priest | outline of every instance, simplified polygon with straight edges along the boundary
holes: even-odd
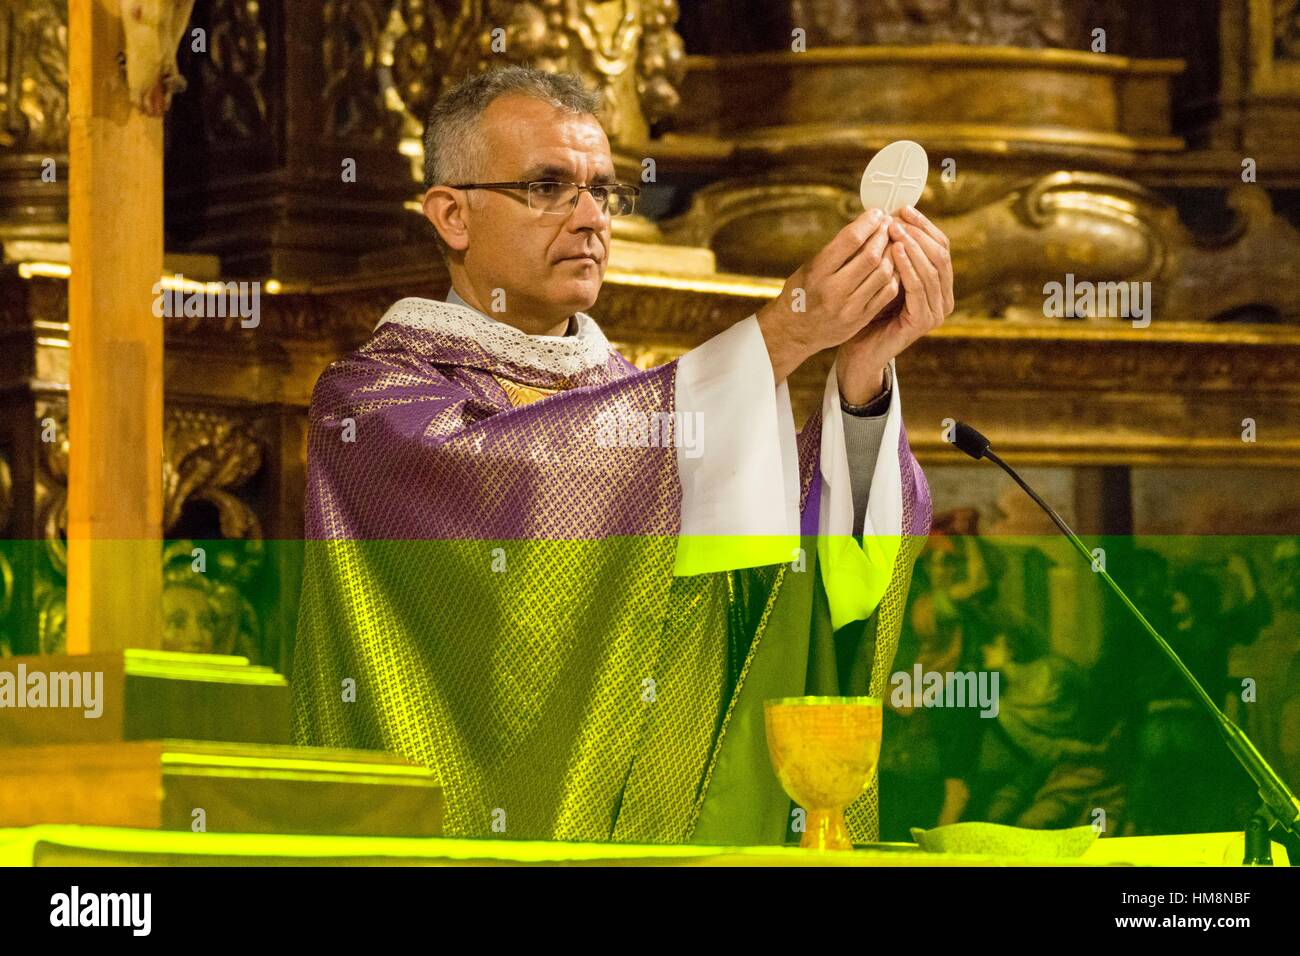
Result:
[[[452,287],[445,301],[407,298],[392,305],[362,348],[329,366],[315,386],[310,409],[305,569],[293,674],[295,739],[302,744],[387,750],[433,768],[446,790],[446,835],[539,839],[778,844],[796,836],[800,819],[768,766],[763,701],[807,694],[884,696],[914,560],[931,525],[928,486],[908,446],[894,357],[942,321],[953,308],[951,260],[945,235],[915,210],[866,213],[849,223],[761,309],[671,363],[640,371],[614,349],[589,314],[606,272],[612,217],[632,213],[639,189],[617,181],[596,98],[575,77],[513,67],[468,78],[438,100],[426,125],[424,210],[447,262]],[[786,379],[804,360],[837,349],[820,408],[796,435]],[[856,842],[878,836],[875,783],[846,815]]]

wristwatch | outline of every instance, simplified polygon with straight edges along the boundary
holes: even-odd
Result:
[[[887,364],[884,368],[884,376],[885,382],[883,392],[869,402],[861,405],[850,405],[841,396],[840,403],[842,411],[848,414],[860,417],[874,417],[886,414],[890,406],[892,395],[892,370]]]

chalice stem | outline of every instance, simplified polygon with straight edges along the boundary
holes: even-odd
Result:
[[[846,824],[842,807],[832,809],[811,809],[808,813],[806,830],[800,842],[800,847],[822,850],[851,850],[853,846]]]

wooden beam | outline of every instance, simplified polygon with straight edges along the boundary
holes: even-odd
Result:
[[[163,271],[162,121],[132,109],[117,58],[124,45],[119,0],[69,0],[70,139],[69,206],[71,273],[69,292],[70,360],[67,616],[67,651],[73,654],[127,647],[158,648],[161,644],[161,567],[163,364],[163,321],[153,315],[154,287]]]

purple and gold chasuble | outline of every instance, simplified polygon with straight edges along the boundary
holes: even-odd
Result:
[[[406,298],[392,306],[367,344],[323,372],[311,400],[303,590],[292,677],[296,743],[386,750],[432,768],[445,787],[446,835],[596,841],[779,844],[790,838],[791,805],[768,764],[762,701],[805,694],[885,695],[913,563],[931,524],[928,486],[910,451],[894,394],[895,425],[880,453],[865,535],[844,518],[844,466],[823,433],[824,411],[813,415],[783,459],[773,422],[790,412],[784,383],[775,388],[753,317],[679,360],[641,371],[617,354],[588,315],[576,315],[577,333],[564,337],[529,336],[461,305]],[[878,838],[875,780],[846,814],[856,843]],[[677,438],[681,416],[702,410],[703,449],[719,448],[730,461],[689,452]],[[744,376],[723,366],[745,354]],[[716,518],[738,513],[731,536]]]

